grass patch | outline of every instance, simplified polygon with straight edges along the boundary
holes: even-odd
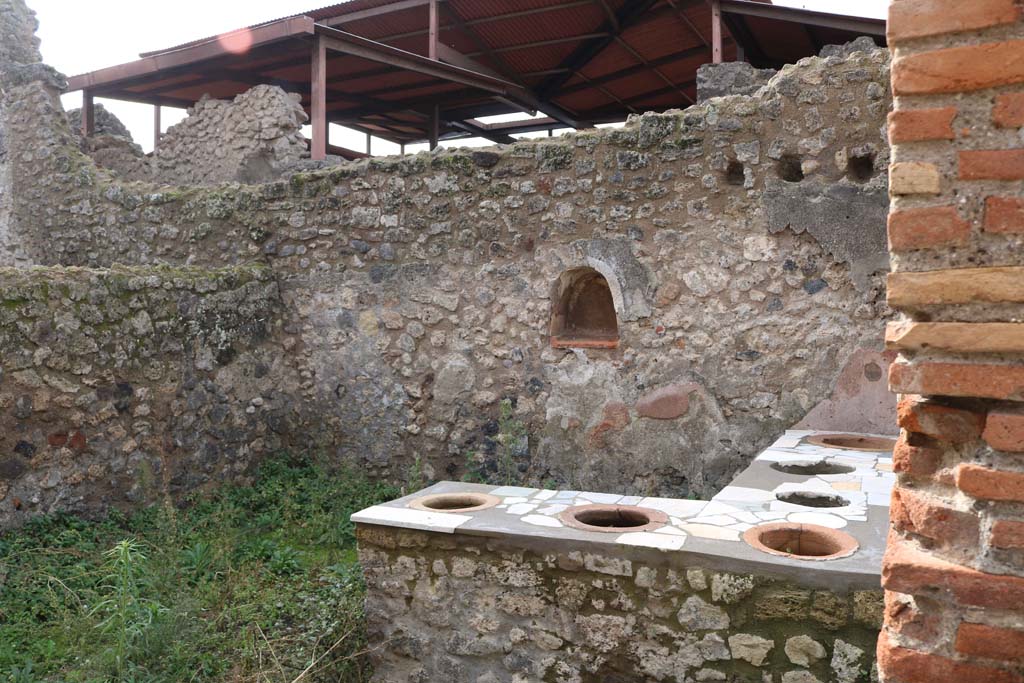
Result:
[[[289,683],[293,681],[358,683],[369,680],[363,620],[363,583],[355,552],[354,529],[348,519],[352,512],[398,495],[397,490],[352,471],[331,470],[309,458],[281,456],[264,462],[253,487],[227,487],[185,509],[153,508],[128,516],[115,513],[95,523],[65,515],[37,518],[19,530],[0,535],[0,682],[216,682]]]

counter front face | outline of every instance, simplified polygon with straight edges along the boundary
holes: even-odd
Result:
[[[882,608],[879,574],[888,523],[888,492],[893,480],[890,454],[880,451],[844,449],[810,432],[788,432],[710,502],[448,482],[354,515],[368,588],[367,613],[379,681],[628,681],[641,676],[654,680],[761,680],[762,672],[780,672],[783,681],[868,681]]]

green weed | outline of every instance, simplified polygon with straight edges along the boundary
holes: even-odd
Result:
[[[115,512],[95,523],[64,515],[37,518],[19,530],[0,535],[0,681],[7,683],[293,683],[362,683],[369,679],[362,611],[363,589],[350,513],[399,495],[393,487],[368,481],[360,472],[329,468],[312,458],[283,456],[265,461],[252,487],[229,487],[182,510],[155,507],[128,516]]]

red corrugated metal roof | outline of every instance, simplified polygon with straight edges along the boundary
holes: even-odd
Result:
[[[561,108],[562,120],[592,122],[619,119],[634,111],[684,106],[694,97],[695,69],[710,60],[711,14],[705,0],[446,0],[440,3],[440,42],[483,65],[476,70],[496,72],[502,80],[530,88],[513,92],[548,99]],[[310,100],[310,45],[315,21],[419,56],[427,53],[428,9],[424,0],[352,0],[147,54],[138,62],[72,78],[72,87],[89,87],[94,95],[186,107],[203,95],[231,97],[262,81],[277,84]],[[495,92],[452,82],[443,76],[419,73],[377,60],[330,51],[328,65],[328,109],[333,119],[351,124],[363,120],[381,135],[403,142],[422,137],[426,132],[425,113],[437,102],[445,115],[470,118],[515,111],[514,96],[495,98]],[[877,35],[884,34],[884,22],[866,23],[844,17],[737,0],[721,0],[727,24],[745,48],[747,58],[759,66],[777,66],[817,52],[822,43],[848,41],[865,27]],[[255,45],[234,54],[217,47],[250,36],[261,36]],[[736,48],[727,32],[724,50],[726,59],[734,58]],[[391,11],[367,17],[363,13],[390,6]],[[404,121],[390,133],[380,127]],[[360,19],[343,21],[359,12]]]

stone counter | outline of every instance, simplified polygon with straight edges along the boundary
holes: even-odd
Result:
[[[426,490],[354,515],[368,588],[367,613],[378,681],[556,682],[661,681],[779,681],[785,683],[873,681],[873,650],[881,620],[880,563],[888,517],[885,489],[893,481],[886,453],[848,450],[812,444],[813,433],[789,432],[759,456],[752,466],[710,502],[442,482]],[[795,559],[756,550],[740,538],[755,525],[780,522],[818,524],[850,533],[860,546],[851,556],[831,560]],[[569,526],[565,511],[576,505],[637,506],[665,513],[665,524],[654,529],[599,532]],[[427,495],[475,493],[498,498],[495,506],[462,514],[408,507]],[[841,496],[841,507],[820,508],[779,500],[794,492],[813,497]],[[822,460],[838,472],[820,475],[792,473]]]

